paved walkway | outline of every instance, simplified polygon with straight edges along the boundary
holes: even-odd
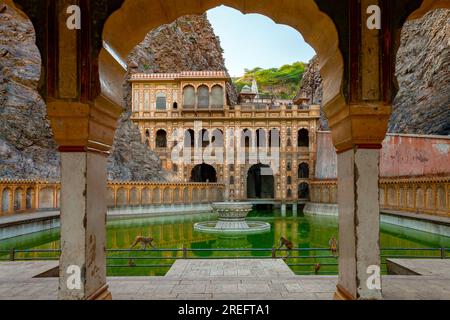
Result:
[[[160,300],[168,299],[189,300],[240,300],[244,299],[255,300],[328,300],[333,298],[338,277],[332,276],[295,276],[282,260],[185,260],[177,262],[165,277],[135,277],[107,278],[114,299],[121,300],[125,299]],[[32,278],[35,276],[55,267],[57,263],[47,262],[9,262],[0,264],[0,299],[35,299],[53,300],[57,298],[58,278]],[[435,299],[443,299],[450,300],[450,279],[435,275],[430,276],[383,276],[383,291],[385,299],[416,299],[420,300]]]

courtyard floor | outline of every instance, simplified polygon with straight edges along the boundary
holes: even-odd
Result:
[[[152,300],[176,299],[181,300],[280,300],[331,300],[335,291],[337,280],[337,276],[297,276],[286,266],[282,260],[178,260],[164,277],[117,277],[107,278],[114,299],[123,300],[131,300],[135,299]],[[0,264],[0,300],[57,300],[58,278],[34,278],[38,275],[50,269],[57,267],[58,262],[6,262]],[[439,273],[423,276],[383,276],[383,293],[385,299],[415,299],[419,300],[438,299],[450,300],[450,273]],[[419,264],[423,266],[424,260]]]

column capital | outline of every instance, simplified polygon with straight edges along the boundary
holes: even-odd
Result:
[[[49,100],[47,104],[47,112],[58,148],[59,152],[85,152],[89,150],[104,153],[109,153],[113,143],[118,120],[123,110],[122,108],[105,97],[100,95],[94,102],[90,103],[72,102],[64,100]]]
[[[355,104],[348,104],[342,99],[338,99],[331,102],[325,106],[325,113],[329,121],[329,125],[332,133],[333,143],[336,148],[338,153],[357,147],[365,149],[381,149],[382,142],[385,138],[391,113],[391,105],[387,105],[383,102],[362,102]]]

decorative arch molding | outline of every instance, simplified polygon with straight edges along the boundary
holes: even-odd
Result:
[[[125,71],[117,60],[123,62],[131,51],[145,36],[149,31],[164,24],[170,23],[182,16],[192,14],[201,14],[220,5],[225,5],[240,11],[245,14],[252,13],[262,14],[272,19],[275,23],[288,25],[300,32],[304,38],[316,51],[319,57],[321,73],[324,80],[325,103],[337,98],[344,99],[341,90],[344,71],[344,62],[339,47],[339,39],[337,30],[332,20],[328,15],[321,11],[314,0],[305,0],[299,1],[291,0],[280,2],[268,0],[217,0],[201,1],[189,0],[185,1],[147,0],[125,0],[120,9],[111,14],[104,25],[103,40],[109,50],[102,49],[99,58],[99,65],[102,93],[117,104],[122,105],[121,88]],[[115,59],[109,52],[113,53],[116,57]]]

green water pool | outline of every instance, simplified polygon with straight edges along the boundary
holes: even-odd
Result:
[[[293,242],[296,248],[328,249],[329,239],[333,236],[338,236],[338,222],[336,217],[320,216],[304,216],[283,218],[273,213],[252,212],[248,219],[268,222],[271,226],[270,232],[259,234],[239,236],[223,236],[215,234],[205,234],[194,231],[193,227],[196,222],[214,220],[214,215],[200,215],[161,217],[156,218],[148,217],[125,219],[115,219],[108,222],[107,244],[108,250],[108,276],[160,276],[166,273],[176,258],[224,258],[228,257],[271,258],[272,251],[260,251],[252,249],[269,249],[277,245],[282,236]],[[383,262],[387,256],[440,258],[441,250],[427,250],[429,249],[450,248],[450,238],[386,224],[381,225],[381,247],[385,249],[409,249],[407,250],[382,250]],[[58,252],[20,252],[20,250],[58,250],[60,246],[58,229],[47,231],[0,241],[0,250],[16,249],[15,259],[24,260],[57,259]],[[292,252],[286,261],[294,272],[299,275],[314,274],[315,264],[320,263],[321,267],[318,274],[323,275],[337,274],[339,260],[333,256],[329,250],[305,251]],[[131,252],[122,250],[127,250],[137,236],[149,236],[154,237],[158,250],[136,251]],[[1,251],[0,259],[8,259],[9,253]],[[243,249],[243,251],[226,251],[222,249]],[[277,256],[285,256],[286,252],[277,252]],[[181,248],[188,248],[185,253]]]

